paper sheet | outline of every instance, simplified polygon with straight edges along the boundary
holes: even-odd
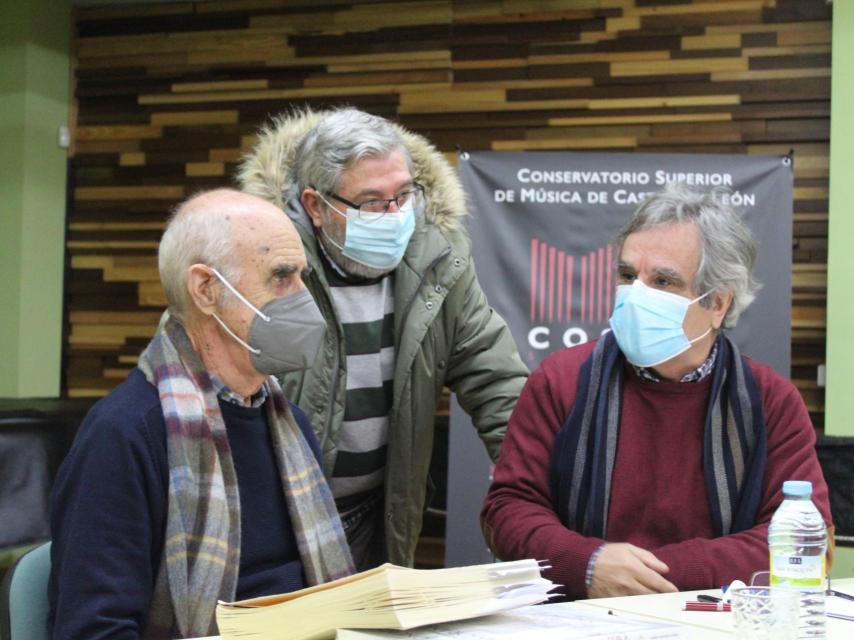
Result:
[[[678,625],[632,619],[566,606],[530,606],[509,612],[472,620],[434,625],[406,631],[373,631],[339,630],[336,637],[340,640],[364,640],[370,639],[395,640],[411,639],[418,640],[442,640],[464,638],[468,640],[505,640],[535,637],[539,640],[572,640],[590,638],[601,640],[613,639],[626,640],[684,640],[690,637],[689,629]]]
[[[836,596],[826,596],[826,612],[828,616],[848,620],[854,621],[854,601]]]

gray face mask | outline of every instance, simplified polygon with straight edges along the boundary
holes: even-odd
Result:
[[[326,323],[309,291],[305,289],[293,294],[273,300],[259,310],[232,286],[216,269],[212,269],[215,275],[246,305],[256,314],[251,324],[247,343],[240,338],[215,314],[213,316],[226,332],[249,351],[252,365],[258,372],[269,375],[299,371],[309,368],[314,361],[325,334]]]

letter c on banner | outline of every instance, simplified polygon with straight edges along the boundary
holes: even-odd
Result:
[[[549,340],[540,340],[539,337],[544,335],[547,339],[549,335],[549,331],[548,327],[541,327],[533,327],[528,334],[528,343],[532,348],[541,350],[549,348]]]

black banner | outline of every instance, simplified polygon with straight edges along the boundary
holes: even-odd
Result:
[[[743,352],[775,368],[780,374],[789,377],[791,308],[792,177],[791,158],[766,156],[597,153],[521,153],[477,152],[460,154],[459,173],[469,198],[474,260],[481,284],[492,306],[508,321],[526,363],[533,368],[553,350],[586,342],[606,330],[615,295],[615,237],[646,194],[661,190],[667,182],[682,182],[702,189],[725,188],[720,197],[740,209],[759,244],[756,274],[763,286],[751,308],[739,319],[739,326],[730,333]]]

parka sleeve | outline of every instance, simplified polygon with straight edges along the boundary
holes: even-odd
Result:
[[[497,459],[510,416],[528,376],[528,369],[520,359],[515,341],[506,323],[495,310],[490,307],[477,279],[473,264],[469,262],[463,274],[454,285],[446,301],[455,316],[451,351],[448,364],[447,384],[456,394],[461,406],[471,418],[493,461]]]

